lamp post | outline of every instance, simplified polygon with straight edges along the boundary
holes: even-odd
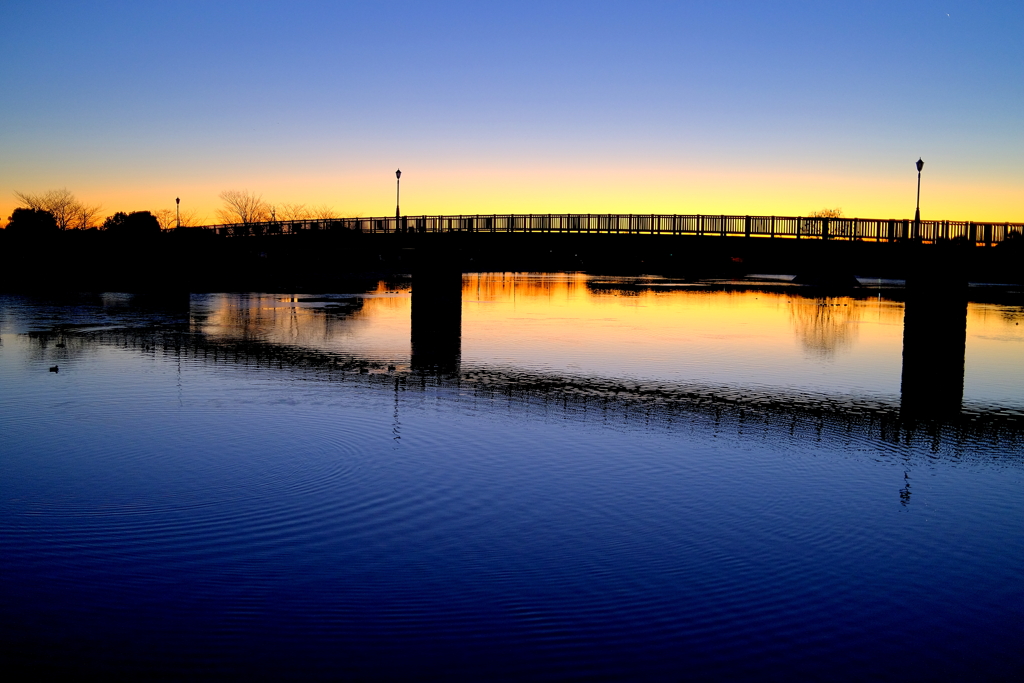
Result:
[[[396,219],[400,218],[400,181],[401,173],[400,169],[396,171]]]
[[[920,235],[920,196],[921,174],[924,164],[923,160],[920,157],[916,164],[918,172],[917,195],[914,228],[914,238],[918,238]]]
[[[180,229],[180,197],[176,199],[176,228]]]

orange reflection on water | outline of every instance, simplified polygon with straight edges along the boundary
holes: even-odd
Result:
[[[283,295],[279,294],[211,295],[203,308],[205,315],[197,321],[197,328],[211,337],[242,341],[256,341],[391,362],[408,363],[410,319],[408,287],[396,289],[381,281],[377,288],[365,293],[316,295],[306,294]]]
[[[987,401],[1012,405],[1020,405],[1024,382],[1024,307],[1013,307],[993,304],[973,303],[968,305],[964,398],[983,397]]]
[[[633,279],[599,278],[577,274],[516,275],[466,275],[464,288],[462,360],[565,370],[589,374],[681,381],[704,381],[722,383],[845,387],[899,394],[903,304],[874,298],[807,299],[792,293],[675,286],[656,280],[646,284]]]
[[[483,365],[542,372],[662,382],[792,388],[898,397],[900,392],[904,304],[862,291],[855,296],[812,297],[809,290],[777,284],[760,288],[684,284],[660,278],[617,278],[568,273],[465,274],[462,289],[461,366]],[[349,295],[210,295],[196,325],[209,335],[242,340],[249,339],[386,362],[403,370],[410,363],[411,301],[416,287],[381,284],[373,291]],[[1024,384],[1024,352],[1024,329],[1021,311],[1007,306],[969,305],[965,397],[990,392],[992,387],[1008,402]]]

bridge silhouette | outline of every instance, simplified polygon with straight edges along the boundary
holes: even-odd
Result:
[[[51,289],[109,291],[185,290],[196,291],[337,291],[343,278],[408,274],[421,277],[428,267],[462,272],[577,271],[612,274],[656,274],[692,279],[763,273],[795,273],[804,284],[854,285],[854,277],[913,278],[926,261],[939,261],[933,270],[953,264],[953,278],[992,282],[1023,282],[1024,223],[815,217],[678,214],[463,214],[294,220],[178,228],[151,235],[118,235],[108,231],[64,231],[41,240],[0,230],[0,290]]]
[[[302,233],[347,230],[370,234],[507,233],[673,235],[795,239],[848,240],[882,242],[917,240],[927,242],[956,241],[989,246],[1000,243],[1015,234],[1024,234],[1024,223],[957,221],[919,221],[902,219],[680,214],[461,214],[390,217],[365,217],[279,221],[209,225],[201,229],[226,236],[289,235]]]
[[[253,279],[255,273],[267,273],[267,284],[255,288],[274,287],[273,278],[288,272],[287,282],[311,281],[313,273],[320,273],[319,283],[327,283],[334,272],[406,273],[421,278],[429,270],[444,269],[463,272],[582,271],[594,273],[652,273],[694,279],[761,273],[794,273],[803,284],[852,286],[856,276],[912,279],[923,270],[940,271],[957,280],[984,278],[988,281],[1020,282],[1019,247],[1024,246],[1024,223],[782,216],[675,214],[463,214],[389,217],[361,217],[216,225],[172,231],[195,244],[180,252],[187,263],[198,250],[223,253],[216,261],[221,271],[231,262],[237,263],[235,280]],[[243,263],[238,255],[246,253],[263,257]],[[331,287],[320,284],[313,288],[325,291]]]

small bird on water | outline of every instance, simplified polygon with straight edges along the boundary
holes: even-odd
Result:
[[[50,372],[57,373],[59,372],[59,366],[56,365],[49,368],[49,370]]]

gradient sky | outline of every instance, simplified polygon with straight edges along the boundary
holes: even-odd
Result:
[[[917,157],[923,157],[922,218],[1024,221],[1024,9],[1021,0],[986,2],[530,2],[39,2],[0,0],[5,29],[0,62],[0,216],[18,206],[11,193],[66,187],[81,199],[113,211],[171,208],[175,197],[213,222],[220,190],[247,188],[273,203],[330,204],[343,214],[386,215],[394,213],[394,169],[403,169],[402,213],[599,212],[719,213],[796,215],[827,207],[842,207],[845,215],[884,218],[913,216]]]

